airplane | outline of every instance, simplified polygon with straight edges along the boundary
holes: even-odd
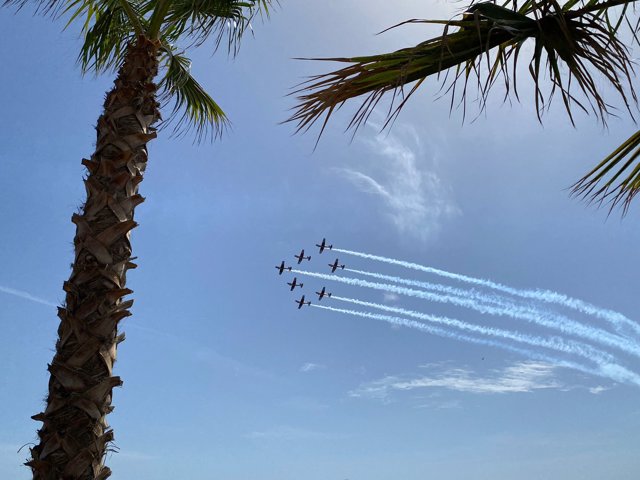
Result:
[[[326,296],[326,297],[330,298],[332,294],[326,292],[326,286],[325,288],[324,286],[320,292],[315,292],[318,296],[319,297],[318,299],[319,301]]]
[[[333,245],[326,246],[326,238],[323,238],[321,244],[316,244],[317,247],[319,247],[319,253],[322,254],[325,249],[326,248],[328,248],[330,250],[332,249]]]
[[[298,309],[301,309],[305,304],[309,306],[311,305],[311,302],[309,301],[305,302],[304,299],[305,299],[305,295],[302,295],[302,296],[300,300],[296,300],[293,302],[298,303]]]
[[[288,283],[286,284],[291,286],[290,291],[292,291],[297,287],[303,287],[303,283],[297,283],[297,277],[294,277],[294,278],[292,282],[286,282]]]
[[[279,274],[281,275],[285,269],[291,271],[292,267],[291,266],[287,267],[285,265],[284,259],[279,266],[275,266],[275,268],[279,270]]]
[[[336,258],[335,262],[332,264],[328,264],[331,268],[331,273],[334,273],[338,267],[339,268],[344,269],[345,267],[345,265],[340,265],[338,264],[339,260]]]
[[[312,256],[304,256],[304,249],[302,249],[299,255],[294,255],[294,257],[298,259],[298,261],[297,263],[299,264],[305,259],[309,261],[310,261],[311,257]]]

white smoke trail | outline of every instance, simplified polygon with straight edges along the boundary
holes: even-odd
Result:
[[[41,298],[35,296],[27,292],[7,287],[0,286],[0,292],[15,296],[37,303],[53,307],[57,307],[58,305]]]
[[[550,290],[540,290],[518,289],[488,280],[459,274],[400,260],[343,249],[333,248],[333,251],[396,265],[464,282],[469,283],[499,291],[523,298],[533,299],[548,303],[558,304],[571,309],[600,318],[614,325],[619,332],[625,325],[634,330],[636,334],[640,334],[640,324],[615,311],[598,307],[582,300],[573,298]]]
[[[508,305],[513,305],[513,303],[508,302],[506,298],[491,294],[487,294],[473,289],[461,289],[441,284],[437,284],[415,280],[407,279],[395,276],[388,275],[365,271],[354,269],[346,268],[343,270],[361,275],[405,285],[412,286],[456,296],[470,298],[474,298],[480,301],[487,303],[499,304],[503,306]]]
[[[405,319],[399,317],[360,311],[336,308],[312,303],[313,307],[346,314],[383,321],[395,325],[420,330],[428,333],[461,341],[494,347],[520,354],[529,358],[544,361],[562,367],[570,368],[585,373],[606,378],[618,382],[640,386],[640,376],[624,367],[614,364],[606,364],[595,369],[573,362],[563,360],[530,350],[517,347],[497,341],[466,336],[411,320]]]
[[[513,305],[501,306],[492,306],[480,303],[474,299],[445,295],[402,287],[394,285],[372,282],[359,279],[293,269],[294,273],[343,283],[355,286],[360,286],[443,303],[447,303],[472,309],[481,313],[494,315],[507,316],[516,319],[524,320],[569,334],[582,337],[601,344],[616,348],[636,356],[640,357],[640,345],[630,342],[627,338],[623,338],[604,330],[584,325],[563,316],[545,312],[540,312],[527,307]]]
[[[537,314],[542,314],[545,312],[540,312],[537,308],[529,305],[523,306],[515,303],[502,296],[492,294],[488,294],[472,289],[462,289],[439,284],[414,280],[371,272],[345,268],[346,271],[378,279],[385,280],[400,284],[414,286],[425,289],[457,296],[476,300],[483,303],[496,305],[503,309],[510,311],[525,310]],[[566,317],[560,315],[559,320],[566,320]],[[470,308],[477,310],[475,306]],[[445,296],[448,302],[450,300]]]
[[[546,338],[538,336],[533,336],[507,330],[491,327],[485,327],[455,319],[437,316],[371,302],[337,296],[332,296],[331,299],[377,309],[405,316],[419,319],[484,335],[493,336],[569,354],[577,355],[600,364],[606,364],[615,361],[614,357],[610,354],[583,343],[565,340],[556,336]]]

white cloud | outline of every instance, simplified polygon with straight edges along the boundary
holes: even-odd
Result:
[[[412,378],[408,377],[390,376],[363,384],[348,394],[352,397],[373,398],[388,401],[391,392],[405,392],[417,389],[434,388],[444,389],[477,394],[490,394],[523,393],[541,389],[558,388],[563,387],[554,377],[554,366],[546,363],[527,361],[499,370],[493,370],[490,376],[483,377],[477,376],[471,370],[459,368],[450,369],[440,372],[435,372],[430,375],[422,375]]]
[[[363,141],[376,158],[357,168],[333,168],[338,174],[361,191],[378,197],[385,206],[387,215],[400,233],[413,235],[423,240],[431,238],[438,233],[444,220],[461,213],[454,202],[449,188],[443,184],[437,172],[436,162],[423,153],[420,140],[415,131],[406,126],[396,125],[392,134],[377,133],[372,137]]]
[[[299,370],[301,372],[306,373],[327,368],[323,365],[309,362],[301,366]]]
[[[601,385],[598,386],[589,388],[589,392],[593,394],[599,394],[610,389],[609,387],[599,386]]]

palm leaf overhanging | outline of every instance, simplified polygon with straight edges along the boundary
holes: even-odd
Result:
[[[523,47],[528,40],[533,42],[533,52],[528,61],[528,72],[533,82],[535,107],[539,119],[558,93],[572,124],[574,108],[593,113],[605,124],[613,109],[603,97],[596,75],[602,77],[611,85],[629,114],[638,101],[631,81],[634,71],[628,48],[618,39],[621,26],[629,26],[634,36],[637,30],[628,17],[629,6],[635,0],[616,0],[600,2],[592,0],[572,0],[562,5],[555,0],[528,0],[520,5],[510,0],[501,5],[488,2],[476,3],[455,20],[411,20],[403,23],[443,24],[443,34],[411,47],[390,53],[360,57],[313,59],[347,63],[345,67],[329,73],[313,76],[298,87],[293,93],[298,99],[298,103],[288,121],[296,123],[296,132],[306,131],[317,123],[321,124],[319,138],[322,134],[331,115],[347,101],[356,97],[364,98],[347,125],[355,133],[367,120],[380,100],[389,92],[391,96],[383,128],[387,127],[397,116],[410,97],[428,77],[443,74],[444,88],[451,96],[451,106],[461,103],[465,109],[469,85],[476,85],[482,111],[493,85],[501,79],[505,89],[505,100],[512,94],[518,99],[517,66],[522,57]],[[637,133],[574,186],[573,193],[598,201],[611,199],[615,205],[622,201],[626,207],[640,188],[640,167],[633,169],[631,175],[616,184],[622,173],[631,167],[640,155],[640,133]],[[610,180],[604,180],[615,164],[621,167]],[[547,79],[549,87],[547,92],[542,88]],[[596,188],[603,181],[605,186]]]

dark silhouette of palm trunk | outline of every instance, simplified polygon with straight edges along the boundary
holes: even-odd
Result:
[[[32,418],[44,423],[38,433],[40,443],[31,449],[31,460],[26,463],[32,470],[34,480],[107,479],[112,471],[103,464],[107,449],[114,437],[105,417],[114,409],[111,405],[113,388],[122,385],[121,378],[112,374],[117,346],[125,337],[118,333],[118,323],[128,315],[133,301],[122,299],[133,292],[125,287],[127,271],[136,266],[131,260],[130,231],[137,225],[134,221],[134,208],[145,200],[137,193],[148,158],[146,144],[156,136],[153,126],[160,118],[156,96],[157,87],[153,82],[158,70],[158,43],[141,37],[128,47],[124,63],[119,71],[112,90],[107,94],[102,115],[98,118],[96,150],[89,160],[81,161],[89,173],[84,181],[87,193],[86,204],[71,219],[76,224],[75,255],[70,278],[64,285],[66,296],[65,306],[57,311],[60,321],[55,355],[48,369],[50,376],[46,409]]]

